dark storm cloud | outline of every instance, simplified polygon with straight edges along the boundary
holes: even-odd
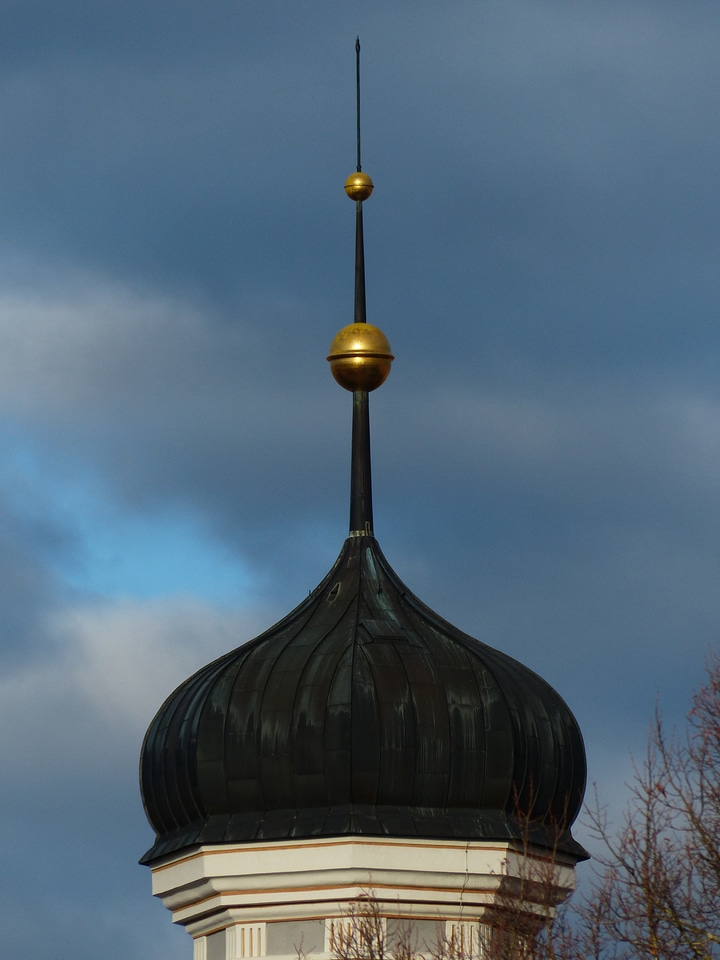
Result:
[[[711,100],[718,73],[705,21],[673,6],[611,5],[593,16],[569,4],[549,4],[540,15],[531,4],[455,6],[444,24],[425,4],[402,26],[402,8],[387,20],[368,17],[365,161],[374,169],[385,208],[375,227],[376,252],[394,271],[375,290],[378,304],[412,298],[419,264],[430,258],[446,284],[433,284],[430,297],[445,308],[459,296],[493,310],[494,323],[531,337],[530,349],[542,346],[532,334],[538,313],[556,312],[563,330],[563,300],[584,311],[590,328],[609,304],[593,305],[611,270],[616,288],[626,291],[636,277],[626,259],[655,259],[668,232],[710,221],[708,190],[718,164]],[[338,213],[330,198],[352,158],[352,79],[333,40],[342,19],[330,13],[321,36],[308,16],[269,4],[264,16],[255,5],[226,5],[209,12],[181,4],[172,17],[144,7],[91,13],[67,4],[34,37],[33,52],[6,67],[2,113],[7,140],[3,186],[16,241],[110,271],[171,285],[183,281],[216,298],[250,286],[338,292],[336,256]],[[466,282],[478,271],[485,282],[480,289]],[[403,275],[402,259],[415,266],[414,276]],[[35,25],[37,14],[15,12]]]
[[[237,281],[256,268],[252,252],[279,243],[262,226],[283,223],[273,208],[292,201],[299,188],[306,193],[314,186],[299,155],[319,136],[322,110],[333,90],[309,58],[307,18],[283,9],[274,26],[270,4],[261,17],[253,5],[214,7],[210,13],[192,4],[173,5],[164,10],[138,5],[117,9],[92,7],[91,13],[72,4],[57,8],[38,29],[39,10],[15,8],[19,36],[12,39],[16,55],[6,61],[0,93],[0,111],[7,136],[3,162],[3,193],[14,227],[14,241],[52,258],[76,259],[113,273],[130,271],[143,278],[176,283],[179,278],[214,289]],[[288,43],[299,22],[306,24],[280,58],[277,44]],[[282,260],[275,251],[265,270],[282,272]]]

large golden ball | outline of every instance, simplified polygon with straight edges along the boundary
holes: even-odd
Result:
[[[364,201],[370,196],[374,189],[374,185],[370,177],[366,174],[362,172],[355,172],[348,177],[345,183],[345,192],[352,200],[356,200]]]
[[[333,377],[344,388],[351,391],[371,391],[382,385],[389,374],[393,357],[388,340],[380,329],[368,323],[353,323],[340,330],[333,340],[327,357]]]

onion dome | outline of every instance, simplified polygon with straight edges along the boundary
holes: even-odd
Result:
[[[530,839],[580,858],[585,854],[568,829],[579,811],[585,783],[585,756],[578,724],[559,695],[527,667],[452,627],[414,596],[391,569],[373,536],[350,536],[330,573],[305,601],[269,631],[204,668],[179,687],[164,704],[147,732],[141,758],[142,795],[157,839],[143,863],[194,845],[354,835],[482,840]]]
[[[141,757],[141,789],[146,812],[157,839],[142,861],[148,864],[195,845],[350,836],[532,842],[580,859],[587,855],[569,831],[582,803],[586,772],[584,748],[578,725],[560,695],[528,668],[450,625],[413,595],[389,566],[373,534],[368,396],[388,375],[393,357],[385,334],[366,322],[362,206],[372,191],[372,180],[358,169],[345,186],[356,207],[355,320],[334,338],[328,357],[333,375],[353,396],[350,533],[334,566],[309,597],[270,630],[200,670],[169,697],[147,730]]]

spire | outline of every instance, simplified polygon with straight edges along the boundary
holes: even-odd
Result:
[[[373,186],[371,179],[366,176],[362,176],[361,153],[360,94],[360,46],[359,37],[356,37],[356,126],[357,160],[356,172],[358,176],[349,178],[345,186],[348,196],[356,200],[356,226],[354,319],[356,323],[366,323],[365,277],[363,223],[362,206],[363,200],[368,198],[372,192]]]
[[[366,310],[363,221],[362,203],[371,195],[374,188],[372,180],[361,168],[360,113],[360,42],[356,38],[357,171],[346,180],[345,189],[347,196],[356,203],[355,286],[354,307],[354,322],[341,330],[333,340],[328,358],[334,378],[344,388],[353,392],[352,457],[351,465],[350,536],[373,535],[373,525],[369,409],[369,392],[380,386],[388,376],[393,358],[387,338],[377,327],[367,323]]]

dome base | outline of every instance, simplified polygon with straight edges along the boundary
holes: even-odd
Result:
[[[428,942],[439,935],[453,937],[462,924],[462,934],[481,935],[492,928],[494,912],[517,900],[522,891],[524,907],[542,924],[574,889],[574,857],[517,843],[355,837],[304,841],[206,846],[153,864],[153,891],[172,912],[174,922],[184,926],[196,941],[196,955],[202,955],[210,942],[217,955],[240,957],[252,956],[297,957],[296,945],[319,959],[334,954],[330,940],[359,917],[369,915],[391,939],[394,925],[408,924]]]
[[[479,839],[511,842],[530,840],[539,847],[561,851],[576,861],[588,859],[589,855],[567,830],[559,836],[541,823],[530,823],[510,817],[504,812],[479,815],[477,810],[468,810],[387,806],[357,806],[341,809],[318,808],[300,811],[280,811],[210,816],[175,833],[161,837],[140,860],[142,864],[151,865],[158,859],[195,845],[229,844],[289,840],[297,841],[333,837],[420,838],[474,841]]]

